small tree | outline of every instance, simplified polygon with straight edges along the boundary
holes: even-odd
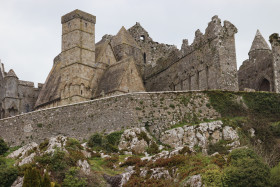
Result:
[[[0,155],[2,155],[7,152],[9,148],[5,141],[1,138],[0,139]]]
[[[24,174],[24,176],[23,187],[28,187],[35,186],[33,187],[37,186],[39,187],[41,184],[41,176],[39,172],[36,168],[34,168],[28,167],[30,168],[27,168]]]
[[[44,175],[42,182],[41,187],[51,187],[51,181],[48,173],[47,171]]]

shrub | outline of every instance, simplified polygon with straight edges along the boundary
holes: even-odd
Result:
[[[271,186],[276,187],[280,186],[280,162],[278,165],[271,169],[271,176],[270,178]]]
[[[102,138],[103,138],[101,134],[97,133],[96,133],[92,135],[89,140],[87,144],[89,147],[93,147],[100,146],[101,148],[102,144]]]
[[[211,163],[212,163],[220,167],[221,168],[222,168],[226,165],[226,161],[223,157],[222,155],[219,154],[215,155],[213,158],[212,156]]]
[[[221,154],[226,154],[228,153],[228,149],[229,149],[227,145],[228,143],[228,142],[224,140],[221,140],[216,143],[214,144],[209,144],[208,149],[208,154],[211,155],[216,152],[220,153]]]
[[[115,163],[117,163],[119,160],[119,155],[115,154],[111,156],[112,157],[105,158],[105,166],[110,167],[108,168],[113,168]]]
[[[237,149],[232,151],[230,155],[230,166],[226,168],[225,167],[223,181],[226,186],[268,186],[269,184],[270,172],[268,166],[263,163],[259,158],[252,150],[248,149]]]
[[[51,181],[48,173],[47,171],[44,175],[41,185],[41,187],[51,187]]]
[[[204,185],[207,186],[212,186],[219,187],[223,186],[222,183],[222,175],[221,171],[220,171],[217,169],[213,169],[211,170],[206,170],[205,173],[202,174],[202,180]]]
[[[83,148],[78,140],[73,138],[69,138],[66,143],[66,147],[65,145],[66,149],[80,150],[83,149]]]
[[[120,165],[121,167],[126,166],[133,166],[138,165],[142,162],[140,158],[138,157],[133,157],[135,156],[131,157],[128,157],[126,161]]]
[[[233,163],[239,160],[244,158],[259,159],[258,155],[252,150],[250,149],[244,148],[240,148],[242,149],[236,149],[231,152],[229,156],[229,158],[230,162],[234,162]]]
[[[95,150],[100,150],[100,149],[104,150],[108,152],[118,152],[118,146],[121,136],[123,132],[124,131],[117,131],[119,132],[115,132],[108,134],[110,135],[104,136],[101,134],[97,133],[91,136],[88,142],[88,146],[97,149]]]
[[[5,141],[1,138],[0,139],[0,155],[2,155],[8,151],[9,149],[9,148]]]
[[[43,141],[45,142],[40,143],[39,148],[41,151],[45,151],[47,148],[49,144],[49,140],[47,139],[45,140]]]
[[[67,166],[67,160],[69,164],[69,159],[66,158],[65,153],[65,152],[59,150],[55,150],[55,152],[53,154],[49,153],[39,157],[35,157],[35,162],[37,162],[43,165],[44,166],[48,167],[51,171],[60,171],[64,170]]]
[[[41,176],[39,172],[36,168],[32,168],[31,167],[27,168],[27,169],[24,174],[23,187],[40,186],[41,186]]]
[[[147,153],[150,154],[156,154],[160,152],[159,149],[158,145],[153,141],[149,147],[147,149]]]
[[[277,123],[274,123],[271,125],[271,129],[274,136],[280,137],[280,122],[275,122]]]
[[[139,140],[143,140],[142,139],[146,141],[148,144],[150,141],[150,139],[144,131],[141,131],[139,135],[137,135],[137,137]]]
[[[186,154],[191,154],[192,152],[189,148],[188,146],[184,146],[183,149],[182,148],[179,152],[179,154],[185,155],[184,154],[188,153]]]
[[[123,133],[123,131],[118,131],[116,132],[110,133],[110,134],[106,136],[107,142],[112,145],[118,145],[120,141],[121,137]]]
[[[18,171],[15,167],[11,166],[7,166],[5,161],[3,157],[2,159],[0,156],[0,186],[2,187],[7,186],[11,186],[12,184],[16,179],[18,175]]]
[[[156,160],[153,164],[153,167],[170,167],[177,166],[183,164],[184,164],[185,160],[186,160],[186,156],[182,155],[176,155],[174,156],[173,156],[169,158],[160,158]]]
[[[63,186],[68,187],[85,187],[87,184],[86,179],[81,177],[78,175],[79,169],[75,167],[71,167],[73,168],[70,168],[68,172],[66,173],[65,178],[63,181]]]

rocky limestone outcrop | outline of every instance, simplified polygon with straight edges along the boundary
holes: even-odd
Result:
[[[144,127],[140,128],[134,128],[125,130],[121,137],[121,139],[118,147],[120,151],[121,150],[125,150],[130,151],[136,154],[139,154],[144,153],[149,146],[153,141],[153,138],[152,138]]]
[[[195,187],[202,187],[202,179],[200,174],[192,176],[184,183],[183,184],[182,186]]]
[[[225,140],[230,142],[229,146],[235,148],[240,145],[239,138],[236,130],[231,127],[227,126],[223,127],[223,122],[219,120],[217,121],[202,123],[198,125],[194,125],[192,126],[186,125],[182,127],[173,128],[162,133],[160,140],[162,143],[170,145],[173,148],[188,146],[192,150],[194,151],[194,147],[197,146],[201,147],[203,152],[207,154],[207,148],[209,144],[215,144],[221,140]]]

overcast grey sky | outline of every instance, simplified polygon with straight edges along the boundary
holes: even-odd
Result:
[[[60,20],[61,16],[75,9],[80,9],[96,16],[97,17],[96,30],[96,42],[99,41],[104,34],[111,34],[115,35],[122,26],[128,28],[139,22],[149,33],[154,40],[161,43],[174,44],[179,48],[181,47],[182,39],[188,39],[190,44],[193,42],[195,30],[199,29],[204,33],[208,23],[214,15],[218,15],[222,20],[227,20],[234,24],[238,29],[236,36],[237,63],[239,67],[244,60],[248,58],[248,52],[257,29],[259,29],[262,34],[267,41],[270,34],[280,31],[280,26],[279,22],[280,14],[280,0],[75,0],[0,0],[0,58],[5,65],[5,70],[14,69],[19,78],[22,80],[45,83],[44,82],[52,66],[53,59],[61,50],[61,25]]]

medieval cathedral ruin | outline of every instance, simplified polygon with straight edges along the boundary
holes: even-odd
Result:
[[[4,118],[36,110],[86,101],[101,97],[133,92],[171,91],[188,90],[211,90],[215,89],[235,91],[242,90],[250,90],[280,92],[280,38],[277,33],[270,36],[271,49],[258,30],[249,53],[249,59],[244,61],[238,72],[237,68],[235,46],[235,35],[238,29],[228,21],[223,22],[215,15],[209,23],[204,34],[199,30],[196,31],[193,43],[189,45],[188,40],[184,40],[180,51],[176,46],[158,43],[153,40],[145,29],[138,23],[126,30],[123,26],[116,35],[104,35],[101,41],[95,43],[95,31],[96,17],[92,15],[79,10],[75,10],[61,17],[62,29],[62,50],[54,59],[53,66],[44,84],[40,84],[35,88],[34,83],[20,80],[12,69],[6,73],[2,62],[0,69],[0,94],[1,118]]]

